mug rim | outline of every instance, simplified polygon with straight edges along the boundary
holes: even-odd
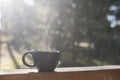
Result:
[[[61,52],[59,51],[27,51],[29,52],[40,53],[50,53],[48,54],[52,53],[50,54],[56,53],[54,54],[59,53]]]

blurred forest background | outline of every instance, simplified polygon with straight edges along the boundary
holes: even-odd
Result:
[[[120,63],[120,1],[118,0],[0,0],[0,69],[10,69],[29,68],[25,66],[24,66],[21,60],[22,55],[27,51],[34,50],[48,51],[52,51],[59,50],[61,53],[61,62],[60,67],[82,66],[89,66],[110,65],[119,65]]]

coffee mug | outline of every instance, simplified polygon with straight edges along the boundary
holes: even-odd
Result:
[[[26,52],[22,57],[23,64],[29,67],[37,67],[39,73],[40,72],[53,72],[56,67],[58,64],[60,60],[60,52],[59,51],[53,52],[48,52],[34,51],[28,51],[30,52]],[[31,54],[33,59],[33,64],[28,64],[26,61],[26,56],[29,54]]]

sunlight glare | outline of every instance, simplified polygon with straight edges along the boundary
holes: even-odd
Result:
[[[24,3],[28,5],[29,6],[34,6],[35,4],[34,0],[24,0]]]
[[[0,6],[1,6],[4,7],[2,6],[7,6],[13,3],[13,0],[0,0]]]
[[[0,31],[2,29],[1,20],[1,11],[0,14]]]

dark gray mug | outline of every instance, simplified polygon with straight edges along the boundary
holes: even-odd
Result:
[[[58,65],[60,58],[60,52],[59,51],[55,52],[48,52],[34,51],[29,51],[31,52],[27,52],[22,56],[22,60],[25,65],[31,67],[37,67],[39,73],[40,72],[53,72],[57,65]],[[25,59],[27,57],[25,56],[29,54],[31,54],[33,59],[33,64],[28,64]]]

